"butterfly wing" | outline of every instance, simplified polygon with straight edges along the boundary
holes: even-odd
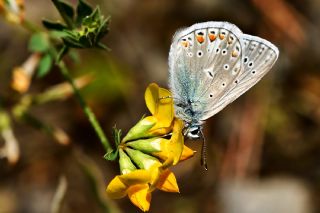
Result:
[[[241,73],[235,80],[234,86],[230,88],[226,92],[218,101],[211,104],[204,112],[203,116],[200,120],[205,120],[217,113],[244,93],[257,83],[272,67],[276,61],[279,55],[279,51],[277,47],[268,41],[264,39],[254,36],[243,34],[241,38],[243,42],[243,60],[243,69]]]
[[[175,106],[175,112],[176,116],[189,123],[198,123],[202,120],[204,116],[203,112],[205,112],[217,103],[225,93],[233,87],[233,83],[240,75],[242,68],[242,43],[241,39],[242,33],[235,25],[225,22],[207,22],[205,23],[200,23],[179,31],[174,36],[169,55],[169,85],[173,95]]]

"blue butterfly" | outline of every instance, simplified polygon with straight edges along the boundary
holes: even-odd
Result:
[[[172,92],[173,99],[174,103],[175,115],[185,122],[185,135],[191,139],[199,139],[202,135],[202,126],[204,121],[217,113],[244,93],[257,83],[272,67],[276,61],[279,55],[279,51],[277,47],[268,41],[259,37],[243,34],[239,28],[233,24],[226,22],[205,22],[195,24],[190,27],[177,31],[173,38],[169,54],[169,86]],[[206,167],[205,158],[205,141],[202,150],[202,164]]]

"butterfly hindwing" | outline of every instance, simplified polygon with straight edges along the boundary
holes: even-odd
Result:
[[[242,69],[242,62],[243,46],[241,39],[242,33],[235,25],[225,22],[207,22],[194,25],[180,31],[175,34],[169,55],[169,64],[170,78],[169,83],[173,96],[175,104],[175,111],[177,116],[188,122],[200,122],[204,116],[204,112],[213,107],[230,88],[234,87],[234,81],[240,76]]]

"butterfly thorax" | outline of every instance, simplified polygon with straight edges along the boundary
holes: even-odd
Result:
[[[188,100],[184,102],[175,101],[175,115],[179,118],[185,121],[184,135],[188,137],[190,139],[199,139],[200,137],[203,121],[200,120],[201,114],[201,109],[197,109],[199,108],[199,103],[189,100]]]

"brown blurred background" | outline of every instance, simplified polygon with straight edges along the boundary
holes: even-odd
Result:
[[[205,133],[208,144],[208,172],[200,166],[199,154],[174,168],[181,194],[171,194],[157,191],[153,194],[150,212],[228,212],[247,213],[256,212],[297,213],[320,212],[320,38],[320,0],[270,0],[266,1],[252,0],[179,0],[147,0],[141,1],[119,0],[87,0],[92,5],[100,5],[104,14],[112,16],[111,31],[103,41],[113,51],[81,50],[78,63],[73,63],[69,58],[65,59],[74,76],[92,72],[97,78],[81,91],[97,116],[109,138],[111,138],[111,129],[115,124],[125,132],[147,112],[143,96],[145,88],[153,81],[167,88],[168,69],[167,62],[169,48],[172,36],[178,28],[206,21],[227,21],[236,24],[243,32],[263,37],[280,48],[280,56],[275,66],[264,79],[243,96],[205,123]],[[116,163],[105,161],[103,148],[75,99],[70,97],[67,101],[54,102],[32,108],[32,114],[51,124],[63,129],[71,137],[71,143],[67,146],[59,144],[46,134],[20,122],[13,122],[13,131],[19,142],[21,159],[13,166],[4,159],[0,161],[0,212],[46,213],[50,211],[58,186],[63,190],[66,182],[65,196],[60,212],[139,212],[127,198],[115,201],[109,200],[104,192],[106,185],[119,171]],[[30,56],[27,46],[30,33],[18,26],[11,25],[0,19],[0,89],[1,103],[9,110],[16,98],[9,86],[13,67],[20,65]],[[35,0],[26,0],[26,18],[41,26],[41,18],[60,19],[51,1]],[[55,67],[52,73],[41,79],[34,78],[29,93],[37,93],[64,80]],[[200,151],[201,142],[186,141],[186,145]]]

